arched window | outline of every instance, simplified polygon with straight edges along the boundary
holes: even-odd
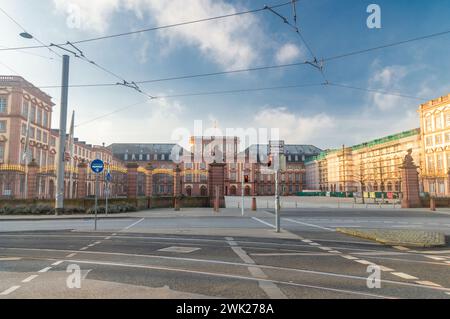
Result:
[[[189,197],[193,196],[192,195],[192,188],[189,186],[187,186],[186,189],[186,195]]]
[[[387,190],[388,192],[392,191],[392,184],[393,183],[389,182],[387,184]]]
[[[230,195],[232,196],[236,196],[236,187],[235,186],[231,186],[230,189]]]
[[[248,186],[246,186],[244,190],[245,197],[246,196],[250,196],[250,187]]]
[[[200,191],[201,194],[199,195],[203,196],[207,196],[207,187],[205,186],[201,186]]]

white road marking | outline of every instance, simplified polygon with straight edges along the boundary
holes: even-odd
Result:
[[[255,256],[331,256],[327,253],[253,253],[250,255]]]
[[[14,291],[20,288],[22,286],[13,286],[0,293],[0,295],[8,295]]]
[[[251,266],[247,268],[252,276],[259,279],[263,279],[263,281],[258,281],[259,286],[266,294],[269,298],[274,299],[286,299],[287,297],[274,282],[270,281],[267,276],[261,268],[257,266]],[[255,263],[251,257],[240,247],[235,246],[231,246],[232,250],[247,264],[255,265]],[[228,237],[227,242],[234,242],[234,239],[232,237]]]
[[[88,247],[92,247],[96,245],[94,243],[92,244],[88,244]]]
[[[44,273],[51,269],[53,267],[46,267],[38,271],[38,273]]]
[[[55,262],[50,265],[54,266],[57,266],[63,263],[65,261],[61,260],[56,262]]]
[[[26,278],[27,279],[22,280],[22,283],[27,283],[38,277],[38,275],[32,275]]]
[[[254,217],[252,217],[252,219],[268,226],[272,228],[275,228],[275,226],[258,218]]]
[[[350,260],[357,260],[358,258],[348,255],[342,255],[342,257]]]
[[[395,270],[388,267],[377,265],[380,269],[381,270],[387,272],[391,272],[395,271]]]
[[[77,253],[72,253],[68,255],[67,254],[66,258],[71,258],[75,256],[76,254]]]
[[[329,251],[334,250],[332,248],[326,247],[318,247],[319,249]]]
[[[141,219],[124,228],[121,231],[127,230],[142,222],[144,219],[145,221],[145,218],[141,218]],[[115,234],[112,235],[115,236]]]
[[[411,249],[401,246],[393,246],[393,248],[403,251],[408,251]]]
[[[321,246],[321,244],[315,243],[309,243],[309,245],[314,246]]]
[[[356,262],[361,263],[359,264],[370,265],[375,265],[375,263],[365,260],[353,260]]]
[[[441,285],[434,283],[430,281],[417,281],[415,282],[422,285],[431,286],[438,287],[442,287]]]
[[[200,248],[192,247],[186,247],[174,246],[170,246],[172,247],[161,248],[163,249],[158,249],[158,251],[166,252],[183,253],[190,253],[195,251],[200,250]]]
[[[0,258],[0,261],[15,261],[23,259],[20,257],[3,257],[5,258]]]
[[[96,241],[94,244],[96,245],[101,244],[101,241]]]
[[[446,260],[447,259],[443,257],[429,256],[424,256],[427,258],[435,260],[440,261]]]
[[[111,238],[111,236],[106,237],[103,239],[107,240],[110,240]]]
[[[266,279],[221,273],[215,273],[192,270],[157,266],[143,265],[127,264],[107,262],[80,260],[73,261],[82,264],[92,264],[112,266],[120,267],[139,268],[161,270],[177,272],[184,272],[203,275],[236,279],[246,280],[253,281],[257,281],[272,282],[276,284],[280,284],[292,286],[309,288],[336,292],[349,294],[356,295],[360,295],[378,298],[389,299],[395,299],[395,297],[391,297],[379,295],[347,290],[331,288],[327,287],[310,285],[296,283],[290,282]],[[425,288],[443,290],[441,289],[424,286],[419,286]],[[367,278],[360,278],[366,282]],[[407,285],[404,283],[399,283],[400,284]]]
[[[83,251],[89,249],[87,248],[89,247],[84,247],[79,250]]]
[[[307,239],[303,239],[302,242],[308,243],[312,243],[312,241]]]
[[[307,226],[321,229],[329,231],[331,231],[335,232],[335,230],[333,229],[320,226],[312,224],[301,222],[297,220],[285,218],[283,220]]]
[[[341,254],[341,252],[336,250],[331,250],[329,251],[330,253]]]
[[[243,263],[224,261],[220,260],[200,259],[181,257],[154,255],[133,254],[109,252],[96,252],[86,251],[85,254],[100,255],[126,256],[173,260],[192,262],[227,265],[242,266],[247,266]],[[325,272],[303,269],[282,267],[265,265],[258,265],[259,268],[281,271],[289,271],[301,273],[306,273],[318,275],[329,276],[339,278],[353,279],[357,280],[366,281],[366,277],[357,276],[338,273]],[[412,283],[389,280],[380,280],[382,282],[394,284],[402,286],[407,286],[430,289],[450,292],[450,288],[429,287]],[[13,250],[37,251],[68,252],[68,250],[48,249],[22,248],[0,248],[3,249]],[[80,260],[67,260],[71,262],[94,264],[103,264],[99,262],[87,260],[84,261]],[[124,267],[131,267],[144,268],[148,266],[143,265],[123,264]]]
[[[400,277],[404,279],[416,280],[419,278],[406,274],[407,273],[397,272],[391,272],[391,274],[396,275],[394,276]]]

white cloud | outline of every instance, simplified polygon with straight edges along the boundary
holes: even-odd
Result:
[[[252,15],[247,15],[181,26],[158,31],[159,36],[167,41],[170,46],[187,45],[197,47],[206,58],[220,65],[225,69],[247,67],[258,59],[260,48],[264,45],[262,39],[263,35],[256,17]],[[235,13],[241,9],[222,0],[190,0],[187,4],[186,0],[172,0],[168,1],[154,0],[73,0],[69,1],[61,0],[53,0],[57,9],[61,12],[67,13],[69,6],[77,5],[80,9],[83,29],[104,33],[107,29],[112,19],[113,14],[120,9],[132,10],[139,19],[149,16],[150,25],[167,25],[204,18]]]
[[[276,54],[275,58],[277,62],[281,64],[290,63],[304,56],[303,52],[301,51],[299,47],[292,43],[288,43],[284,45],[276,52]]]
[[[280,138],[291,143],[310,143],[315,140],[318,141],[321,136],[330,132],[334,128],[335,123],[333,118],[323,113],[321,113],[311,116],[305,116],[296,114],[283,107],[278,107],[274,108],[265,108],[259,111],[255,116],[254,123],[256,128],[278,128],[280,133]]]
[[[393,65],[395,66],[389,66],[376,70],[369,80],[369,87],[383,91],[395,93],[401,93],[403,86],[401,85],[402,81],[408,74],[408,69],[403,66]],[[382,111],[385,111],[404,106],[409,101],[405,101],[405,98],[393,95],[377,93],[370,93],[369,98],[373,106]]]

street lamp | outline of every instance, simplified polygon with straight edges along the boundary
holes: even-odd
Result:
[[[33,39],[33,36],[29,33],[25,31],[25,32],[20,33],[19,35],[24,38],[27,39]]]

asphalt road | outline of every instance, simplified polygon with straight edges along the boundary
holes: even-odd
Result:
[[[387,246],[337,233],[335,227],[360,227],[404,229],[433,229],[450,234],[450,216],[396,211],[373,212],[350,210],[293,210],[283,210],[282,220],[283,234],[279,236],[272,231],[273,215],[266,213],[241,217],[237,215],[191,217],[187,216],[166,218],[149,213],[143,217],[99,220],[98,231],[93,231],[93,221],[87,219],[32,221],[0,221],[0,298],[261,298],[450,298],[450,246],[433,249],[414,249]],[[381,267],[381,288],[367,288],[368,267],[375,264]],[[81,288],[68,288],[67,281],[71,274],[67,270],[70,265],[80,268]]]

